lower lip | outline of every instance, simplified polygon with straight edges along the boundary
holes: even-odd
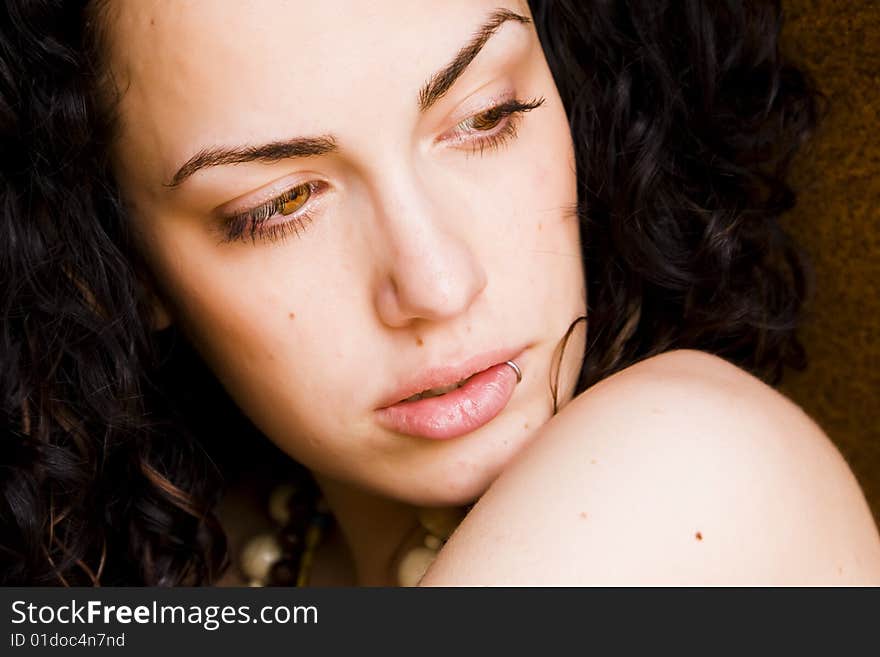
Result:
[[[409,402],[402,402],[377,410],[379,423],[388,428],[403,434],[434,439],[449,439],[464,435],[488,423],[505,408],[512,396],[517,382],[517,373],[508,365],[503,363],[491,367],[475,375],[461,387],[442,395]]]

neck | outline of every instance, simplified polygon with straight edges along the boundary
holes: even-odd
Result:
[[[398,586],[397,567],[400,557],[407,549],[420,545],[423,535],[417,514],[419,507],[374,494],[357,487],[327,478],[317,473],[312,474],[331,510],[352,557],[358,586]]]

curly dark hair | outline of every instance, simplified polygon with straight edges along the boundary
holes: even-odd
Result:
[[[150,280],[108,162],[116,121],[112,82],[101,65],[103,0],[8,0],[0,12],[0,276],[3,282],[0,341],[0,584],[172,585],[213,583],[228,565],[225,536],[213,512],[224,486],[223,436],[255,432],[174,328],[151,332]],[[784,17],[779,1],[532,0],[533,19],[570,120],[577,158],[579,211],[588,294],[589,333],[577,393],[648,355],[691,347],[716,354],[777,385],[785,367],[804,369],[807,357],[795,334],[811,287],[808,263],[777,221],[796,201],[787,179],[792,157],[821,120],[825,99],[806,72],[782,56],[778,41]]]

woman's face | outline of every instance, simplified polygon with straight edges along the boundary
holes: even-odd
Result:
[[[551,414],[550,373],[555,348],[571,322],[586,310],[578,230],[573,146],[562,105],[533,27],[513,14],[529,17],[527,3],[510,0],[419,2],[281,1],[157,0],[111,4],[106,15],[110,67],[122,92],[120,134],[113,153],[115,170],[156,284],[160,311],[183,331],[242,410],[274,442],[301,463],[323,475],[416,504],[460,504],[478,497]],[[377,421],[377,408],[415,375],[431,367],[457,364],[500,347],[516,355],[524,376],[504,410],[490,422],[459,438],[440,440],[394,432]],[[573,337],[566,350],[559,403],[570,398],[584,345]],[[436,77],[488,25],[482,49],[470,48],[467,65]],[[268,220],[255,233],[228,217],[261,207],[255,214]],[[508,115],[490,108],[517,100],[527,106],[543,99],[541,106]]]

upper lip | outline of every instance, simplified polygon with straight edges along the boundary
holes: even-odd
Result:
[[[445,365],[429,367],[421,370],[380,402],[379,408],[386,408],[425,390],[442,387],[454,384],[494,365],[516,358],[525,348],[520,347],[515,349],[508,348],[491,350],[466,359],[454,365]]]

